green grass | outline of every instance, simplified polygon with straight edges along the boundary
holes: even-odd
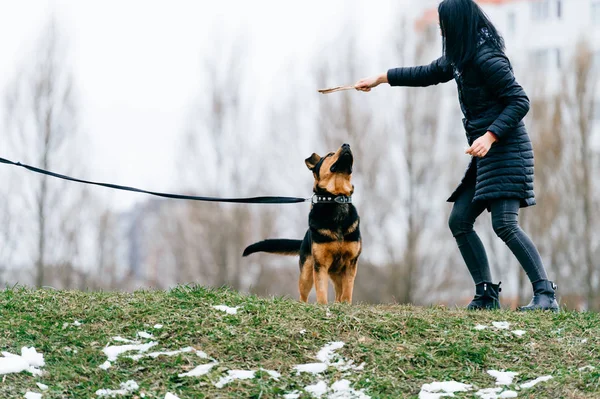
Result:
[[[182,398],[276,398],[296,390],[305,398],[311,397],[302,389],[322,379],[330,384],[342,378],[350,380],[354,389],[361,389],[373,398],[416,398],[423,383],[451,380],[472,384],[477,389],[493,387],[496,380],[485,372],[490,369],[517,371],[516,384],[545,375],[553,375],[553,379],[519,392],[519,398],[600,398],[600,318],[599,314],[574,312],[523,314],[510,311],[474,312],[439,307],[427,308],[404,306],[331,305],[326,307],[278,298],[269,299],[243,295],[227,290],[182,287],[169,291],[141,291],[133,293],[95,293],[16,289],[0,291],[0,350],[19,354],[21,346],[33,346],[46,357],[45,376],[35,377],[26,372],[5,375],[0,383],[0,398],[22,398],[26,391],[41,392],[34,383],[41,382],[50,386],[42,398],[94,398],[97,389],[118,389],[121,382],[134,379],[141,388],[129,397],[164,398],[168,391]],[[191,352],[170,357],[144,358],[138,361],[120,357],[108,371],[98,368],[107,359],[101,350],[117,335],[132,339],[139,330],[153,333],[158,345],[149,351],[176,350],[190,345],[220,362],[208,375],[192,378],[177,375],[207,362]],[[363,371],[344,372],[331,367],[322,375],[297,375],[293,368],[295,364],[316,362],[314,355],[330,341],[343,341],[346,345],[337,352],[347,360],[366,364]],[[214,385],[229,369],[257,370],[261,368],[275,370],[283,375],[278,381],[261,372],[252,380],[237,380],[218,390]],[[481,331],[473,329],[476,324],[491,325],[491,321],[509,321],[512,329],[527,330],[523,337],[492,328]],[[237,315],[228,315],[211,307],[220,304],[242,306]],[[474,398],[473,392],[457,393],[455,397]],[[585,365],[594,365],[596,370],[577,371]],[[161,330],[152,329],[156,323],[165,325]],[[84,323],[79,327],[71,325],[76,319]]]

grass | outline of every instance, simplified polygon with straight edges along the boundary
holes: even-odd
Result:
[[[42,290],[35,291],[18,288],[0,291],[0,350],[19,354],[21,346],[33,346],[46,357],[45,376],[35,377],[26,372],[4,375],[0,386],[0,398],[22,398],[26,391],[40,392],[34,383],[41,382],[50,386],[42,398],[94,398],[97,389],[118,389],[121,382],[134,379],[141,388],[128,397],[164,398],[168,391],[182,398],[276,398],[296,390],[305,398],[311,397],[302,389],[322,379],[330,383],[346,377],[353,387],[374,398],[417,398],[422,384],[450,380],[472,384],[477,389],[493,387],[496,380],[485,372],[490,369],[517,371],[516,384],[545,375],[552,375],[553,379],[519,392],[519,398],[600,398],[600,314],[576,312],[521,314],[512,311],[472,312],[440,307],[424,308],[405,306],[332,305],[325,307],[279,298],[268,299],[241,295],[230,290],[181,287],[170,291],[141,291],[133,293],[96,293]],[[159,344],[150,350],[173,350],[188,346],[204,351],[220,363],[209,374],[199,377],[177,377],[181,373],[207,362],[191,352],[171,357],[146,358],[136,361],[121,357],[106,371],[98,368],[107,359],[102,351],[115,335],[134,339],[138,331],[151,332]],[[314,357],[320,348],[332,341],[342,341],[347,344],[336,353],[357,364],[366,363],[363,371],[344,372],[331,367],[322,375],[297,374],[292,369],[295,364],[317,362]],[[213,385],[230,369],[257,370],[261,368],[275,370],[282,374],[279,382],[260,372],[253,380],[237,380],[219,389]],[[512,329],[526,330],[526,335],[518,337],[509,331],[490,328],[480,331],[473,329],[476,324],[491,325],[491,321],[509,321]],[[211,307],[220,304],[242,306],[237,315],[229,315]],[[474,398],[473,392],[457,393],[455,397]],[[577,370],[586,365],[596,366],[595,370]],[[164,325],[163,329],[152,329],[156,323]],[[84,323],[78,327],[71,324],[76,320]]]

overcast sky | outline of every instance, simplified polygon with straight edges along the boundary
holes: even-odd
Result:
[[[390,13],[392,3],[405,8],[407,16],[417,12],[423,3],[412,0],[305,0],[300,2],[275,0],[223,0],[215,1],[186,0],[166,1],[136,0],[109,0],[101,1],[79,0],[0,0],[0,91],[4,89],[20,64],[30,58],[32,49],[41,29],[53,13],[56,17],[60,28],[67,38],[79,98],[84,131],[89,138],[90,165],[84,177],[162,191],[173,189],[176,140],[186,122],[186,114],[195,97],[202,93],[199,84],[200,59],[216,39],[213,34],[216,26],[226,36],[232,37],[242,30],[251,48],[248,67],[258,85],[269,85],[282,80],[284,61],[304,59],[328,38],[339,33],[341,16],[350,14],[352,22],[365,27],[361,39],[365,42],[380,40],[391,28]],[[113,203],[121,209],[139,200],[138,195],[111,193]]]

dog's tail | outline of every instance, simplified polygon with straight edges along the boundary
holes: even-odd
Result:
[[[274,254],[294,256],[299,254],[302,243],[302,240],[274,239],[263,240],[249,246],[244,250],[243,255],[245,257],[257,252],[265,252]]]

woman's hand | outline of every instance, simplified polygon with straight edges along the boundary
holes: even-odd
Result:
[[[475,140],[471,147],[468,148],[464,153],[477,157],[482,158],[486,156],[490,149],[493,143],[497,141],[496,137],[493,133],[488,131],[482,136]]]
[[[362,79],[358,81],[355,85],[355,89],[359,91],[368,92],[373,88],[383,83],[387,83],[387,73],[379,75]]]

